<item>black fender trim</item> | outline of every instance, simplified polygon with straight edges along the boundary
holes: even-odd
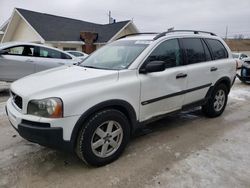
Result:
[[[219,79],[214,85],[210,87],[205,97],[207,100],[210,98],[215,87],[216,87],[220,84],[222,83],[226,85],[228,89],[228,93],[230,92],[231,86],[232,88],[231,82],[229,77],[223,77]]]
[[[90,116],[96,112],[103,110],[103,109],[112,108],[116,109],[122,112],[127,116],[131,126],[131,135],[134,134],[138,124],[135,110],[131,104],[126,101],[118,99],[113,99],[115,100],[110,100],[102,102],[92,107],[82,114],[80,118],[78,120],[72,132],[70,141],[72,145],[76,146],[75,145],[75,143],[79,132],[83,124]]]

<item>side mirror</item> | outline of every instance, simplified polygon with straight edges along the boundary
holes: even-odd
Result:
[[[142,73],[146,74],[147,73],[156,72],[160,72],[165,70],[165,62],[163,61],[152,61],[148,63],[147,62],[146,66],[142,67],[144,68],[141,68],[139,72]]]
[[[0,50],[0,55],[4,55],[8,54],[8,51],[6,50]]]

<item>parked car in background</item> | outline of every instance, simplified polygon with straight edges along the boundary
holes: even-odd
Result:
[[[245,54],[241,53],[234,53],[232,54],[234,59],[236,59],[237,63],[237,68],[240,69],[241,68],[243,63],[244,63],[243,59],[249,57]]]
[[[243,59],[244,63],[243,63],[241,68],[240,75],[238,73],[237,76],[243,83],[250,84],[250,57],[248,57]]]
[[[83,52],[77,51],[64,51],[66,52],[77,58],[81,59],[82,60],[86,59],[89,55]]]
[[[70,54],[55,48],[49,47],[42,45],[38,44],[30,43],[10,42],[12,43],[6,43],[0,44],[0,81],[14,81],[25,76],[41,71],[59,66],[65,65],[69,65],[78,64],[79,60]]]

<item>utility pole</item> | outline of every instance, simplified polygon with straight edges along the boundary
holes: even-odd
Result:
[[[227,24],[226,29],[225,40],[227,40],[228,32],[228,26]]]
[[[109,18],[109,24],[113,23],[112,22],[111,12],[110,10],[108,14]]]

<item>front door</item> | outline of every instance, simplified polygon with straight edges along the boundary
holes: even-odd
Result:
[[[177,110],[181,108],[183,103],[184,97],[182,93],[186,88],[187,84],[187,74],[186,67],[183,65],[181,51],[179,45],[178,39],[171,39],[165,41],[158,45],[148,57],[142,66],[142,67],[149,62],[154,61],[164,61],[166,69],[163,71],[144,74],[142,73],[139,74],[139,78],[141,83],[141,89],[140,112],[140,121],[144,121],[156,116],[160,115]]]
[[[25,76],[32,74],[35,72],[35,66],[33,60],[34,51],[34,47],[25,45],[18,45],[20,46],[16,46],[5,49],[8,52],[5,54],[0,56],[0,80],[3,81],[14,81]]]

